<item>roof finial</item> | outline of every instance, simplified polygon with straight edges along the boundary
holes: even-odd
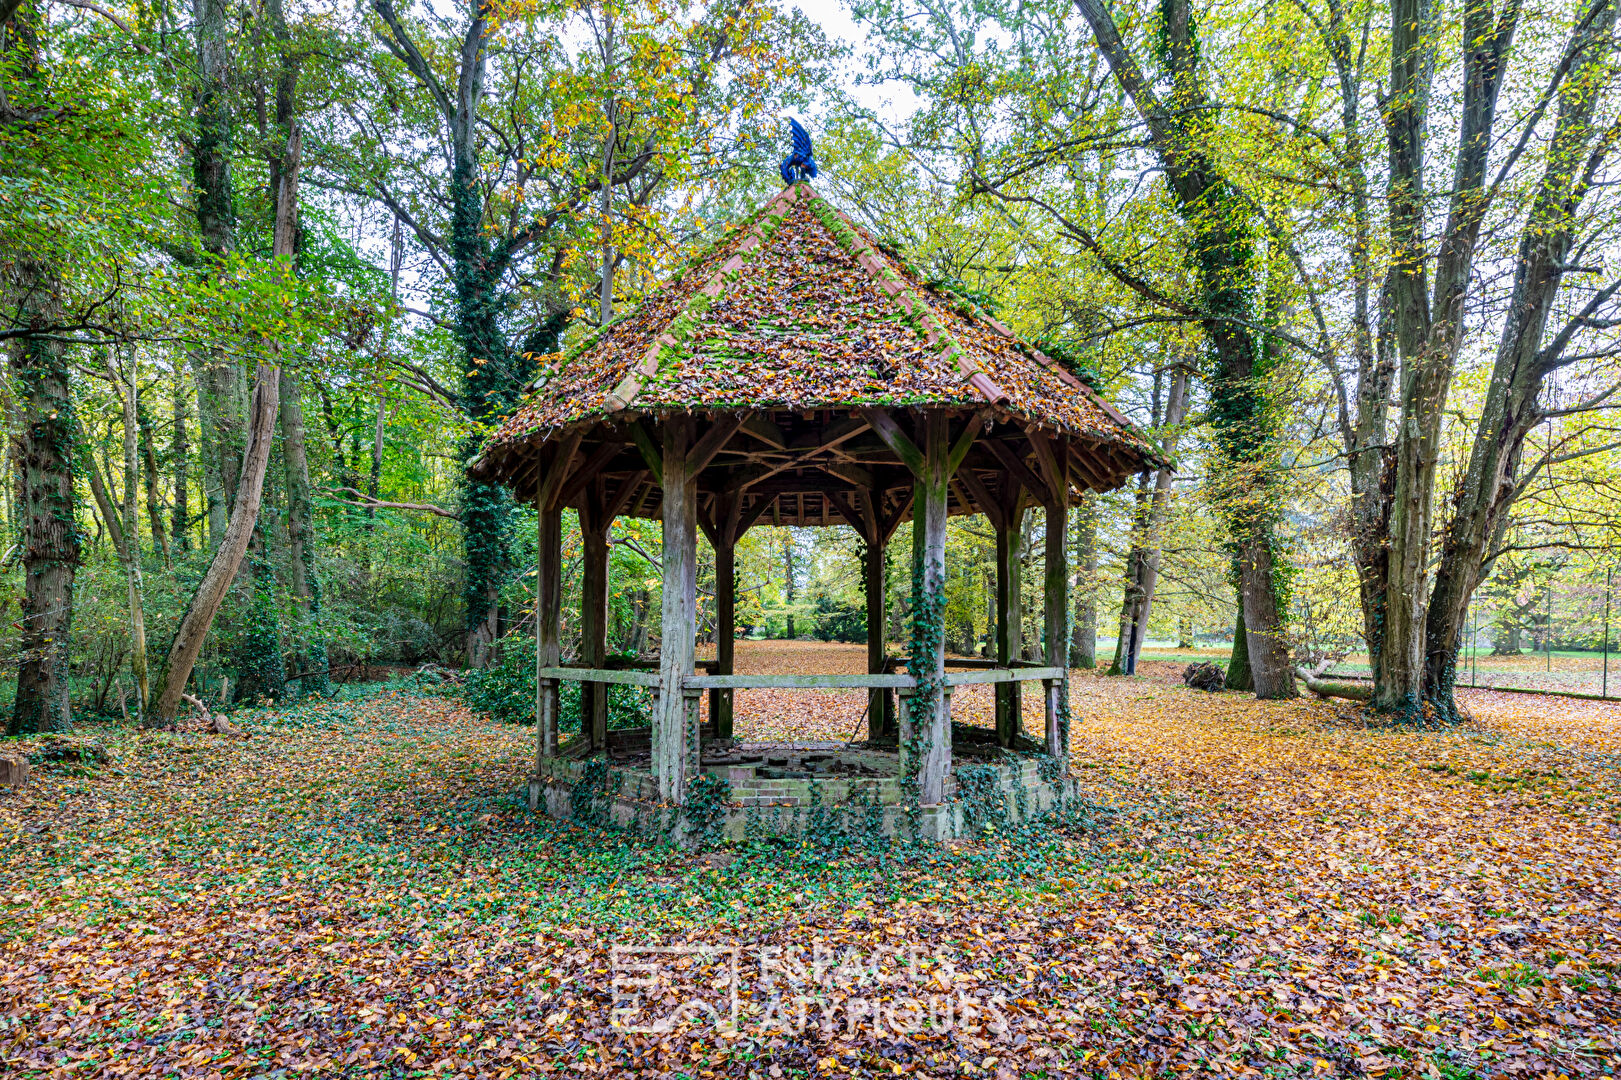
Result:
[[[796,118],[789,118],[793,143],[793,153],[780,165],[780,173],[785,184],[790,185],[802,180],[816,177],[818,171],[809,134]]]

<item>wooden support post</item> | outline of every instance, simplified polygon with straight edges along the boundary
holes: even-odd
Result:
[[[864,583],[868,674],[882,674],[885,658],[885,546],[879,534],[878,523],[869,516],[864,541]],[[879,738],[890,726],[886,713],[890,698],[885,688],[872,688],[869,692],[868,715],[868,738]]]
[[[1070,618],[1066,535],[1068,498],[1067,447],[1056,455],[1056,472],[1053,495],[1046,504],[1044,645],[1045,663],[1050,666],[1067,668],[1067,648]],[[1068,748],[1065,733],[1060,732],[1057,717],[1058,701],[1049,710],[1047,729],[1048,751],[1067,763]],[[1068,695],[1068,675],[1054,690],[1054,695]]]
[[[1014,555],[1021,538],[1024,517],[1022,504],[1015,493],[1012,513],[1004,514],[1001,521],[995,524],[996,590],[997,619],[995,647],[997,664],[1005,668],[1021,658],[1022,632],[1021,566]],[[995,717],[998,745],[1011,748],[1021,725],[1021,688],[1019,683],[1002,683],[995,686]]]
[[[1045,747],[1047,753],[1062,760],[1064,753],[1058,717],[1058,708],[1059,696],[1064,686],[1063,681],[1052,679],[1042,679],[1044,691],[1045,733]]]
[[[952,757],[949,697],[944,692],[945,657],[943,627],[945,568],[944,562],[949,445],[946,413],[934,412],[926,415],[922,468],[917,478],[914,511],[914,582],[921,587],[921,595],[913,597],[913,638],[912,673],[920,683],[912,704],[923,729],[915,734],[923,744],[918,769],[921,804],[938,806],[943,800]]]
[[[579,515],[582,537],[581,661],[589,668],[600,669],[606,665],[607,604],[608,594],[608,527],[612,523],[605,511],[601,481],[593,481],[588,487]],[[604,683],[581,683],[581,730],[591,748],[602,749],[606,744],[607,711],[609,687]]]
[[[560,663],[561,549],[561,511],[541,509],[538,514],[536,624],[537,668],[555,667]],[[558,747],[558,688],[555,680],[539,678],[537,669],[537,729],[538,757],[555,757]]]
[[[653,755],[660,801],[677,804],[684,802],[690,757],[695,749],[689,746],[688,706],[684,680],[693,674],[696,621],[696,563],[697,507],[695,478],[687,462],[691,438],[691,422],[677,416],[665,424],[661,459],[662,517],[662,585],[661,636],[658,707],[653,726]]]
[[[724,522],[715,544],[716,572],[716,643],[717,675],[734,675],[735,626],[735,541],[726,534]],[[733,689],[720,687],[711,697],[711,720],[716,738],[733,739],[734,729]]]

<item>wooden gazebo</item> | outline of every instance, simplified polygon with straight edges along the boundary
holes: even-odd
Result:
[[[751,685],[867,686],[871,736],[893,733],[921,805],[941,803],[951,769],[950,687],[965,682],[998,683],[997,741],[1011,747],[1019,731],[1018,684],[1040,678],[1048,685],[1046,752],[1066,754],[1059,698],[1066,672],[1068,594],[1064,538],[1065,510],[1079,491],[1115,489],[1153,460],[1153,450],[1122,416],[1081,381],[966,298],[928,283],[800,181],[790,185],[638,306],[565,353],[546,357],[525,401],[491,438],[472,470],[539,508],[538,691],[539,753],[543,761],[558,754],[556,679],[577,679],[586,685],[582,739],[587,752],[607,743],[605,683],[635,681],[657,687],[651,759],[660,801],[679,806],[699,765],[698,696],[713,688],[714,735],[731,736],[731,692]],[[869,675],[774,678],[733,674],[734,544],[761,519],[798,526],[848,523],[865,541]],[[1019,665],[1015,629],[1001,618],[994,666],[948,674],[939,622],[947,515],[983,513],[997,532],[998,605],[1005,614],[1017,585],[1009,557],[1028,506],[1047,512],[1044,665]],[[662,643],[657,673],[605,669],[608,529],[618,515],[663,519]],[[913,522],[913,579],[924,591],[913,607],[915,653],[901,675],[885,662],[882,550],[900,523]],[[559,646],[561,510],[576,507],[585,540],[583,642],[579,666],[562,667]],[[696,537],[701,527],[716,551],[718,656],[712,672],[695,671]],[[898,711],[886,704],[897,687],[908,702]]]

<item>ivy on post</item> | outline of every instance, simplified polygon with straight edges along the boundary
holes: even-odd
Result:
[[[945,569],[944,560],[948,471],[947,415],[938,411],[926,414],[922,468],[917,476],[914,527],[913,673],[919,684],[912,701],[914,735],[922,737],[919,756],[919,794],[922,805],[938,805],[944,801],[945,782],[951,766],[951,739],[949,699],[944,690],[945,659],[943,634]]]
[[[696,621],[696,555],[697,509],[695,471],[689,458],[692,426],[689,417],[669,417],[664,426],[660,470],[662,494],[662,585],[661,636],[658,703],[653,726],[653,755],[659,795],[662,802],[677,804],[684,802],[691,755],[685,680],[693,674]]]

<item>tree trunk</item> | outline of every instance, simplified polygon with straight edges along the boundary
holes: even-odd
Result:
[[[1509,522],[1509,509],[1520,487],[1518,476],[1526,435],[1545,415],[1540,400],[1546,375],[1566,363],[1563,342],[1546,351],[1543,340],[1575,239],[1574,229],[1579,207],[1603,156],[1591,150],[1595,134],[1593,115],[1605,82],[1598,74],[1609,68],[1616,15],[1614,3],[1603,3],[1586,27],[1574,31],[1568,52],[1580,58],[1560,99],[1558,119],[1541,180],[1519,242],[1513,286],[1466,473],[1455,490],[1426,613],[1423,699],[1433,719],[1447,724],[1461,720],[1453,692],[1457,659],[1469,603]]]
[[[1086,492],[1075,514],[1076,567],[1079,572],[1075,590],[1077,600],[1070,653],[1070,666],[1090,670],[1096,667],[1097,608],[1096,597],[1098,562],[1096,539],[1096,505],[1093,493]]]
[[[1170,70],[1169,100],[1164,103],[1121,38],[1111,8],[1101,0],[1075,0],[1119,86],[1133,102],[1162,166],[1177,209],[1190,228],[1193,266],[1206,316],[1200,322],[1215,362],[1210,377],[1210,412],[1217,452],[1211,468],[1218,501],[1239,556],[1247,626],[1259,647],[1250,650],[1258,696],[1294,697],[1297,692],[1284,638],[1284,605],[1278,601],[1287,581],[1275,564],[1276,533],[1281,511],[1275,462],[1279,417],[1269,404],[1268,376],[1276,360],[1253,328],[1259,321],[1253,296],[1257,262],[1249,206],[1204,147],[1203,117],[1208,104],[1199,77],[1200,54],[1189,0],[1168,0],[1162,13],[1166,63]]]
[[[149,411],[143,408],[138,414],[140,441],[140,450],[142,459],[148,521],[155,548],[160,552],[166,569],[172,570],[172,553],[170,540],[165,529],[161,503],[159,472]]]
[[[261,361],[257,367],[249,410],[248,436],[239,473],[241,484],[225,530],[208,569],[186,611],[170,648],[161,681],[156,691],[154,713],[158,723],[171,724],[209,629],[240,567],[256,528],[277,419],[280,375],[277,365]],[[300,141],[296,125],[289,132],[276,195],[272,255],[291,259],[294,254]]]
[[[19,735],[72,730],[69,691],[69,634],[72,620],[74,575],[81,559],[72,470],[75,416],[64,344],[43,337],[13,339],[10,356],[15,385],[22,402],[23,429],[17,445],[19,503],[21,514],[21,560],[25,574],[17,690],[8,734]],[[7,285],[18,306],[20,324],[44,329],[60,320],[60,279],[55,267],[45,260],[24,256],[13,260]]]
[[[109,371],[119,389],[123,416],[124,484],[122,518],[123,543],[118,545],[118,553],[126,574],[131,632],[131,672],[137,695],[137,718],[143,722],[150,703],[150,690],[144,610],[144,584],[142,576],[138,505],[138,476],[139,408],[135,359],[132,353],[129,372],[121,372],[109,355]]]
[[[1245,614],[1241,595],[1238,605],[1232,650],[1224,680],[1224,688],[1230,690],[1253,691],[1255,687],[1250,661],[1247,638]]]
[[[298,670],[312,673],[301,677],[300,683],[305,692],[326,696],[332,693],[328,656],[321,624],[322,591],[315,565],[316,554],[306,441],[306,431],[297,377],[284,367],[280,375],[279,396],[279,416],[286,487],[290,584],[305,625],[300,636],[308,642],[306,654],[302,657]]]
[[[176,551],[182,553],[189,551],[191,544],[191,521],[189,507],[189,461],[190,447],[187,430],[187,416],[188,410],[183,375],[178,363],[174,372],[172,407],[173,429],[171,439],[171,448],[173,485],[171,509],[171,533]]]
[[[278,367],[262,362],[257,369],[250,413],[249,439],[241,472],[242,484],[222,541],[181,622],[170,649],[153,710],[158,723],[168,724],[173,720],[208,631],[242,563],[256,525],[275,426],[279,376]]]
[[[796,599],[795,586],[795,573],[793,551],[793,538],[791,530],[784,530],[783,554],[785,577],[784,596],[787,609],[785,635],[788,640],[797,640],[795,619],[793,608]]]

